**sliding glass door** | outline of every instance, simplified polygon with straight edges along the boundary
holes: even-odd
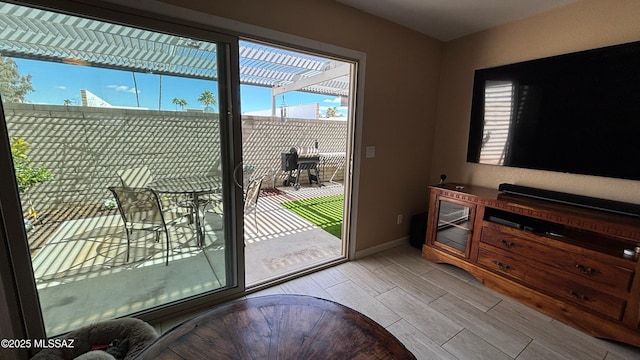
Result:
[[[233,185],[232,171],[240,161],[238,105],[238,39],[201,29],[106,9],[76,7],[66,10],[93,13],[94,18],[51,10],[0,2],[0,23],[10,24],[11,31],[0,32],[0,65],[2,106],[2,138],[6,168],[0,169],[5,174],[14,174],[9,198],[18,199],[10,209],[4,206],[12,202],[2,198],[4,218],[20,219],[21,226],[9,230],[8,247],[13,250],[14,273],[33,280],[22,284],[23,304],[29,304],[29,290],[35,286],[47,337],[101,320],[156,311],[169,306],[187,306],[190,300],[201,302],[244,290],[243,251],[241,234],[242,190]],[[21,259],[29,261],[32,275],[18,269]]]
[[[350,140],[353,124],[353,107],[349,101],[355,97],[353,90],[355,64],[350,61],[261,42],[244,39],[240,41],[241,76],[243,166],[245,182],[256,181],[261,185],[259,195],[245,213],[245,229],[246,281],[248,287],[260,286],[276,279],[305,271],[346,258],[349,209],[349,185],[351,181],[347,164],[351,155]],[[269,78],[257,74],[271,72]]]

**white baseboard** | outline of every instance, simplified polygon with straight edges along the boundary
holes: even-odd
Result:
[[[405,244],[409,244],[409,236],[405,237],[394,240],[378,245],[355,252],[355,259],[357,259],[370,255],[386,250]]]

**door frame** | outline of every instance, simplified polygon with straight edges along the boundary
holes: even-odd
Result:
[[[244,23],[152,0],[141,0],[133,2],[129,0],[4,0],[14,3],[59,11],[129,25],[147,27],[151,30],[189,35],[206,41],[225,42],[220,39],[227,39],[237,54],[238,38],[245,37],[326,55],[354,61],[354,88],[356,96],[350,100],[353,113],[349,131],[348,148],[345,170],[345,214],[343,222],[348,230],[345,250],[348,259],[355,259],[356,250],[356,236],[360,174],[364,94],[365,89],[366,53],[278,31]],[[5,273],[6,269],[0,267],[2,278],[1,288],[7,297],[17,299],[17,308],[12,310],[12,304],[8,303],[10,310],[20,316],[23,327],[14,332],[14,338],[44,338],[44,327],[28,249],[26,236],[20,214],[20,206],[16,182],[12,177],[3,177],[0,182],[4,190],[0,196],[0,249],[4,246],[8,247],[10,273]],[[232,183],[231,172],[241,161],[241,115],[238,89],[232,89],[233,95],[224,100],[231,108],[224,122],[233,141],[223,145],[223,150],[237,155],[227,157],[226,162],[229,177],[225,175],[224,185],[229,192],[226,200],[236,221],[228,224],[229,233],[236,241],[236,251],[229,260],[236,269],[238,285],[222,294],[218,293],[191,299],[187,303],[169,305],[139,316],[144,320],[149,321],[163,318],[170,314],[175,315],[237,297],[244,293],[244,261],[242,209],[242,195]],[[229,81],[239,86],[239,65],[237,56],[231,56]],[[12,166],[8,142],[0,144],[0,167]],[[0,129],[0,135],[8,139],[5,129]],[[211,39],[212,33],[221,38]],[[11,278],[16,282],[6,282]]]

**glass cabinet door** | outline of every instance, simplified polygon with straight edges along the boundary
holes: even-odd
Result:
[[[473,206],[444,199],[438,199],[438,213],[436,234],[433,245],[458,254],[463,255],[467,254],[467,246],[471,238],[473,223]]]

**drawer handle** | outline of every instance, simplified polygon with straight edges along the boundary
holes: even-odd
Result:
[[[493,263],[498,266],[501,270],[508,270],[513,269],[510,265],[506,264],[503,263],[497,260],[494,260]]]
[[[515,246],[515,243],[502,239],[501,242],[506,248],[510,248]]]
[[[590,300],[586,295],[578,293],[572,290],[570,290],[569,293],[571,296],[578,300],[585,301],[586,301]]]
[[[596,269],[583,265],[578,263],[574,266],[579,270],[581,274],[589,276],[593,275],[598,272]]]

